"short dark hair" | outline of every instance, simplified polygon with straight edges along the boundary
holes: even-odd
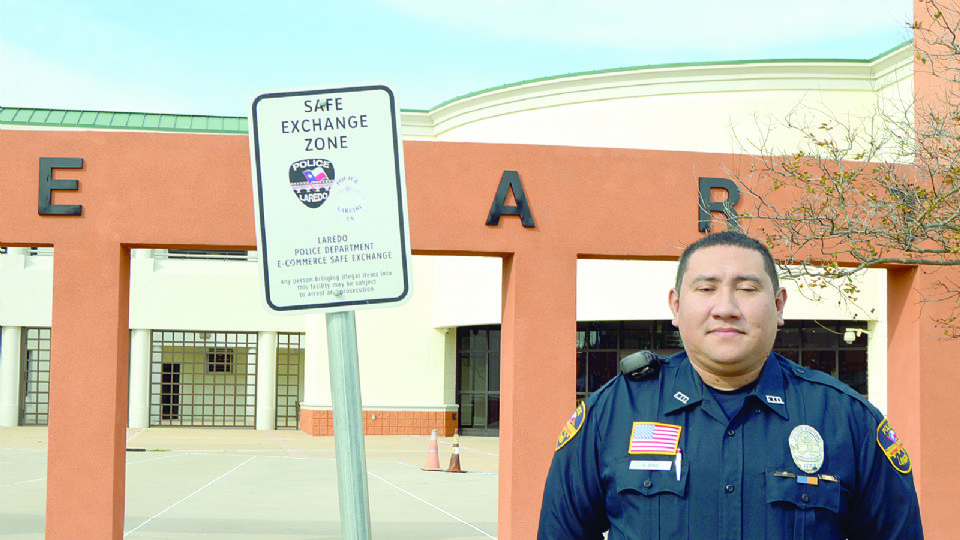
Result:
[[[724,231],[707,235],[687,247],[681,255],[676,275],[675,288],[679,293],[683,277],[687,269],[689,257],[695,252],[703,248],[717,246],[733,246],[753,250],[761,254],[766,272],[770,278],[775,292],[780,288],[776,265],[768,248],[760,242],[742,233],[730,231]]]

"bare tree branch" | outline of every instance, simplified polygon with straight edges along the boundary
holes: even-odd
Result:
[[[787,277],[806,277],[826,286],[833,286],[849,297],[857,292],[851,278],[869,268],[897,265],[960,266],[960,61],[960,9],[939,0],[923,0],[929,23],[913,23],[917,71],[936,78],[927,95],[919,95],[895,108],[888,102],[879,104],[871,118],[840,117],[827,111],[799,105],[776,125],[802,142],[787,151],[773,146],[772,126],[744,150],[752,156],[747,165],[728,172],[741,186],[748,209],[740,217],[746,229],[786,256],[784,271]],[[924,295],[928,301],[946,301],[960,304],[960,284],[944,279]],[[939,321],[960,337],[960,319],[956,313]]]

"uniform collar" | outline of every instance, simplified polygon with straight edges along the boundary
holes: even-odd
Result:
[[[786,403],[786,378],[784,374],[781,359],[778,355],[770,353],[761,372],[758,384],[752,393],[759,402],[763,404],[786,420],[790,418]]]
[[[704,397],[709,391],[704,385],[699,375],[695,370],[685,352],[669,357],[668,364],[675,366],[674,375],[666,381],[664,412],[669,414],[684,408],[696,405],[704,401]],[[779,357],[772,352],[765,362],[756,386],[750,394],[759,402],[785,419],[789,418],[786,402],[786,384]]]

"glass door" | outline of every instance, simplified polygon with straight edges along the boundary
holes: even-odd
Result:
[[[457,399],[460,411],[459,418],[460,433],[466,435],[499,436],[500,404],[500,327],[496,325],[458,328]]]

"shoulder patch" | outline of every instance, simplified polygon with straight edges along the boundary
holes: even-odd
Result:
[[[586,404],[585,401],[580,403],[571,417],[565,425],[558,439],[555,451],[560,449],[571,440],[572,440],[582,427],[584,421],[586,410]]]
[[[903,474],[907,474],[911,471],[912,465],[903,444],[899,439],[895,432],[889,424],[886,418],[882,420],[877,429],[877,443],[893,467],[899,472]]]

